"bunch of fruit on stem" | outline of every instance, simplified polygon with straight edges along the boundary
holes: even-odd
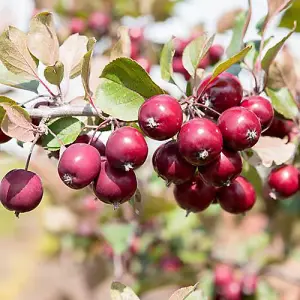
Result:
[[[201,82],[196,96],[178,100],[166,94],[153,96],[142,104],[139,110],[138,121],[141,130],[128,126],[118,127],[111,133],[106,146],[92,135],[82,135],[61,154],[58,165],[58,172],[61,179],[71,189],[80,189],[90,186],[93,190],[96,197],[104,203],[111,204],[116,208],[133,197],[137,189],[137,180],[134,171],[145,163],[148,153],[148,147],[144,136],[159,141],[166,141],[155,152],[152,157],[153,167],[157,174],[166,181],[167,185],[174,184],[174,196],[179,206],[187,211],[196,213],[205,210],[211,203],[219,203],[224,210],[233,214],[242,214],[250,210],[255,205],[256,197],[254,188],[246,178],[240,176],[243,164],[240,151],[253,147],[259,139],[262,132],[268,130],[273,121],[274,115],[273,107],[268,99],[255,95],[243,98],[243,88],[237,77],[226,72],[213,79],[209,76]],[[35,173],[25,170],[11,170],[3,179],[0,186],[0,200],[7,209],[14,211],[18,214],[32,210],[40,203],[43,193],[41,180]],[[299,172],[293,165],[283,165],[273,170],[268,177],[268,195],[275,199],[289,197],[299,190]],[[2,143],[10,139],[5,134],[1,133]],[[106,123],[111,122],[107,118]]]
[[[256,293],[258,281],[257,275],[253,273],[244,273],[241,278],[235,278],[234,271],[231,266],[224,264],[220,264],[215,267],[214,274],[214,300],[245,300],[256,299]]]

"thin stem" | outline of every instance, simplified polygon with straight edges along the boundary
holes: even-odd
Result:
[[[96,106],[91,96],[89,94],[88,97],[90,103],[97,113],[100,118],[105,119],[105,118],[101,112]]]
[[[27,104],[40,98],[50,98],[50,96],[48,95],[38,95],[22,103],[21,106],[23,107]]]
[[[48,127],[47,128],[47,129],[53,137],[55,137],[59,143],[62,147],[66,147],[65,146],[61,139]]]
[[[26,172],[28,170],[30,162],[34,147],[36,144],[38,140],[41,136],[41,134],[37,134],[37,135],[32,143],[31,148],[30,148],[28,156],[26,161],[25,168]]]
[[[197,103],[193,105],[198,106],[209,110],[220,116],[221,114],[215,110],[209,107],[204,105],[205,104]]]
[[[54,98],[56,98],[56,96],[50,89],[42,79],[38,77],[38,79],[40,82],[46,89],[50,95]]]
[[[181,88],[173,79],[172,77],[170,82],[174,84],[182,94],[182,95],[185,99],[189,98],[186,96],[186,94]]]
[[[245,69],[249,71],[252,75],[254,79],[255,85],[255,93],[258,93],[259,92],[259,88],[258,83],[256,76],[254,72],[246,62],[244,60],[244,63],[246,67]]]
[[[113,259],[114,268],[114,272],[115,280],[120,280],[122,276],[124,271],[123,272],[123,267],[122,256],[117,254],[114,254]]]
[[[94,139],[97,131],[102,128],[106,127],[111,121],[112,123],[112,119],[111,118],[107,118],[107,119],[103,121],[100,125],[97,126],[91,138],[90,139],[89,144],[91,144],[91,143]]]

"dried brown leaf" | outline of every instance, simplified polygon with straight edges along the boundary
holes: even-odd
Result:
[[[219,33],[223,33],[228,30],[233,28],[235,24],[236,18],[243,10],[244,9],[238,8],[237,8],[230,11],[226,12],[218,19],[217,26],[217,32]]]
[[[27,47],[27,37],[25,33],[14,27],[10,27],[5,31],[4,31],[0,37],[0,59],[7,69],[11,72],[17,75],[21,75],[25,79],[37,79],[38,77],[36,72],[37,70],[37,62],[32,56],[29,51]]]
[[[1,103],[0,105],[5,109],[6,113],[2,121],[1,126],[2,131],[7,135],[16,139],[22,142],[30,142],[34,140],[36,131],[27,112],[24,109],[17,105],[10,105],[6,103]]]
[[[254,155],[249,159],[249,163],[253,165],[259,165],[261,164],[266,167],[271,167],[274,162],[277,166],[282,164],[285,163],[292,158],[295,153],[296,147],[293,143],[285,143],[285,141],[279,138],[264,136],[266,137],[261,137],[257,144],[252,148]]]
[[[31,53],[41,61],[44,65],[48,66],[52,66],[58,61],[59,57],[59,44],[54,25],[53,18],[52,14],[48,12],[42,12],[31,19],[30,25],[27,44],[29,49]]]

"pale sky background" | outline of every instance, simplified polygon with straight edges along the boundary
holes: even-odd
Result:
[[[216,29],[216,21],[222,14],[235,8],[243,8],[247,9],[247,0],[187,0],[176,5],[174,16],[167,21],[148,25],[146,32],[146,36],[153,41],[160,43],[164,43],[172,36],[186,36],[194,25],[200,22],[205,23],[206,30],[210,33],[214,33]],[[29,21],[32,15],[34,6],[32,0],[0,0],[0,29],[2,30],[8,25],[13,25],[23,30],[27,30]],[[245,40],[251,40],[258,37],[256,32],[255,25],[267,12],[267,0],[252,0],[253,4],[253,16]],[[280,18],[277,18],[269,28],[268,33],[275,35],[274,43],[284,36],[289,31],[286,29],[273,29]],[[299,34],[294,34],[288,42],[294,55],[299,56],[300,42]],[[15,140],[1,146],[1,149],[20,154],[25,152],[20,147],[16,147]],[[31,98],[34,94],[22,91],[16,91],[13,95],[14,99],[21,102]],[[216,36],[215,41],[220,43],[226,47],[230,43],[231,33],[228,33]],[[163,85],[166,89],[168,85],[160,79],[159,66],[152,68],[151,74],[156,82]],[[149,19],[145,18],[141,20],[134,20],[131,18],[125,18],[122,22],[126,25],[132,25]],[[77,89],[78,85],[78,81],[74,80],[72,88],[75,95],[83,94]],[[108,137],[104,135],[105,140]]]

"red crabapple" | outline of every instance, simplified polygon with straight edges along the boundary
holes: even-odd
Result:
[[[183,113],[180,105],[178,101],[174,98],[168,95],[157,95],[150,98],[143,103],[139,110],[139,114],[138,118],[139,124],[144,133],[151,138],[157,140],[164,140],[168,139],[172,137],[179,132],[183,121]]]
[[[148,153],[148,147],[144,137],[137,129],[128,126],[124,126],[114,131],[110,136],[107,142],[106,147],[106,157],[110,165],[115,168],[121,169],[127,171],[140,167],[145,161],[147,157]]]

